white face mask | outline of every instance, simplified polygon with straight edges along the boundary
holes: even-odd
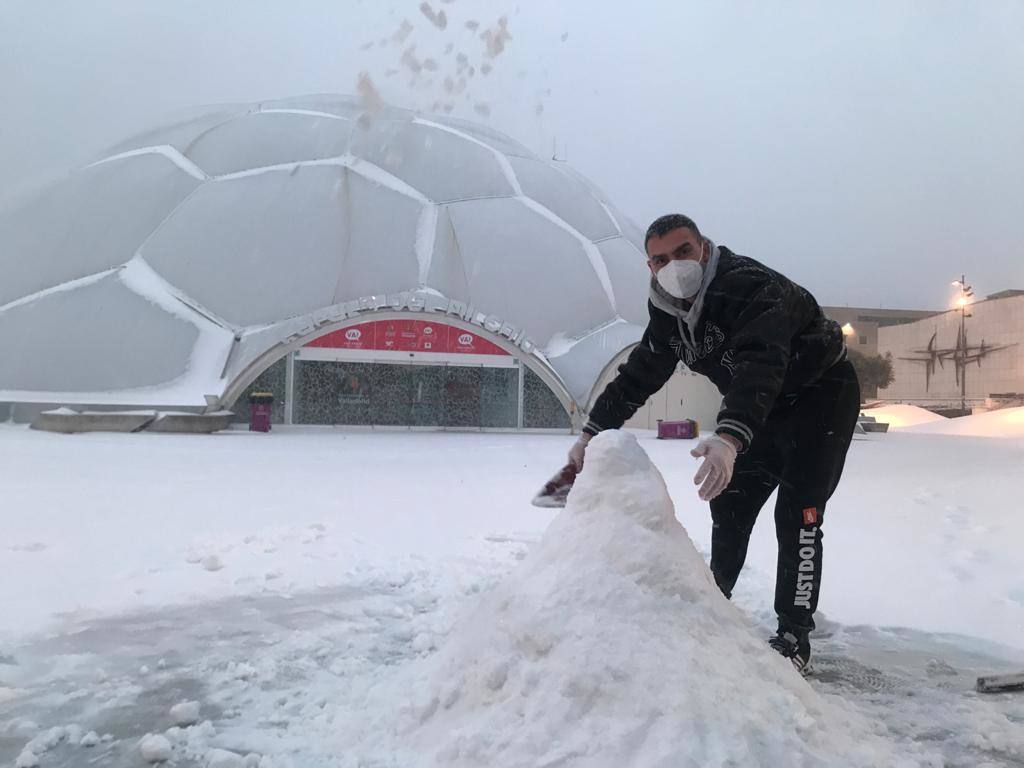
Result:
[[[660,286],[673,297],[681,299],[689,299],[693,297],[699,292],[703,278],[703,269],[700,263],[690,260],[672,260],[657,272],[656,278]]]

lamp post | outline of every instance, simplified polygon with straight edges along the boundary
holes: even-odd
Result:
[[[958,287],[961,295],[956,299],[956,304],[961,313],[961,321],[956,353],[955,364],[960,375],[961,395],[961,414],[966,416],[966,370],[967,344],[965,322],[969,300],[973,295],[973,290],[971,286],[966,284],[965,275],[962,275],[960,280],[952,282],[952,285]]]

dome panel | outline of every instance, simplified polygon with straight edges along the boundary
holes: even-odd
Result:
[[[609,203],[609,207],[624,237],[636,247],[642,254],[646,255],[644,240],[645,230],[641,229],[631,218],[627,216],[614,206]]]
[[[591,191],[592,194],[605,204],[611,204],[608,196],[592,181],[567,164],[560,164],[559,169],[567,175],[574,178]]]
[[[336,321],[343,302],[369,295],[428,287],[522,329],[549,356],[547,361],[577,399],[586,396],[588,384],[645,323],[646,282],[639,234],[594,185],[568,168],[536,158],[522,145],[488,127],[448,117],[424,118],[386,105],[362,128],[363,103],[350,96],[314,95],[254,104],[203,107],[173,123],[123,141],[111,153],[154,147],[151,151],[100,163],[72,175],[12,213],[0,214],[0,289],[0,355],[29,362],[17,372],[18,395],[34,402],[52,402],[62,392],[89,392],[67,401],[139,405],[204,404],[206,395],[234,391],[277,344],[292,344],[320,323]],[[75,351],[64,339],[75,322]],[[103,271],[127,263],[115,276]],[[131,348],[131,361],[116,355]]]
[[[269,100],[259,104],[259,110],[296,110],[322,112],[349,118],[356,116],[362,111],[359,97],[329,94],[312,94]]]
[[[203,185],[161,228],[141,251],[145,259],[168,281],[214,313],[237,326],[272,322],[331,304],[350,232],[346,169],[339,166],[301,166],[289,171],[272,171]]]
[[[547,163],[536,159],[509,157],[524,194],[539,202],[591,240],[595,240],[618,235],[618,230],[615,223],[589,188],[573,176],[566,175]]]
[[[19,207],[0,214],[0,306],[27,295],[126,263],[159,224],[200,183],[162,156],[148,154],[99,164],[85,168],[54,184]]]
[[[447,206],[440,206],[438,213],[432,259],[426,284],[451,299],[470,303],[470,295],[466,272],[452,220]]]
[[[0,359],[18,362],[0,367],[0,389],[9,391],[66,392],[99,392],[160,385],[175,379],[187,370],[191,354],[200,332],[194,325],[165,312],[155,304],[129,290],[113,273],[88,284],[45,295],[36,300],[0,312]]]
[[[376,165],[412,186],[433,201],[439,203],[484,197],[512,196],[515,192],[493,152],[486,148],[438,128],[404,121],[381,121],[374,121],[369,131],[357,128],[353,134],[352,153]]]
[[[512,323],[524,326],[534,341],[542,347],[558,332],[572,337],[612,320],[616,317],[587,254],[576,237],[514,199],[489,199],[461,202],[449,208],[465,266],[472,300],[478,310],[496,315]]]
[[[318,112],[336,115],[354,120],[366,111],[362,99],[356,96],[329,94],[313,94],[272,100],[260,103],[259,107],[260,111],[277,110],[296,110]],[[378,116],[381,119],[412,119],[413,113],[409,110],[383,105]]]
[[[616,301],[616,306],[621,317],[631,323],[645,327],[649,319],[647,307],[650,277],[650,272],[646,264],[646,256],[635,246],[620,236],[597,244],[608,271]]]
[[[192,142],[209,130],[238,116],[245,114],[247,108],[237,105],[213,106],[188,111],[170,124],[137,134],[108,148],[97,160],[103,159],[140,148],[165,145],[170,146],[185,154]]]
[[[281,164],[330,158],[345,154],[352,123],[344,119],[288,113],[257,113],[245,115],[221,124],[207,131],[193,143],[186,155],[208,174],[216,176]]]
[[[592,405],[591,398],[599,393],[593,391],[602,372],[615,358],[619,352],[639,342],[642,337],[647,322],[646,317],[643,325],[636,325],[620,320],[604,327],[590,334],[573,345],[563,354],[550,359],[551,365],[559,374],[572,396],[586,411]]]
[[[448,116],[429,115],[424,121],[438,124],[454,129],[488,145],[509,156],[516,156],[530,158],[534,158],[535,154],[518,142],[503,134],[484,125]]]
[[[421,216],[425,211],[424,205],[409,197],[349,171],[347,175],[349,215],[351,221],[359,224],[351,228],[347,252],[335,292],[334,303],[376,294],[397,292],[415,288],[419,280],[419,263],[417,257],[417,233]]]

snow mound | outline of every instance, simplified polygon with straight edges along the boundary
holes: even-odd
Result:
[[[172,748],[170,743],[166,737],[158,734],[146,734],[140,741],[138,746],[140,754],[144,760],[151,763],[164,762],[169,760],[172,756]]]
[[[946,417],[939,415],[920,407],[907,404],[893,404],[864,410],[861,412],[867,416],[875,417],[878,421],[890,424],[891,428],[901,428],[914,426],[927,423],[947,421]]]
[[[702,558],[677,519],[663,479],[632,435],[612,430],[596,437],[588,447],[587,462],[565,507],[530,554],[505,581],[487,594],[455,625],[444,647],[421,662],[417,680],[403,680],[402,690],[418,692],[397,718],[397,740],[411,753],[401,765],[612,767],[685,767],[812,765],[848,766],[917,765],[879,738],[865,720],[824,700],[752,630],[742,614],[720,594]],[[393,690],[388,695],[391,705],[403,699]]]
[[[198,701],[182,701],[172,707],[169,712],[171,720],[176,726],[185,727],[193,725],[199,722],[201,707]]]
[[[967,436],[1015,438],[1024,438],[1024,407],[1015,407],[944,420],[927,424],[923,424],[908,428],[902,431],[924,434],[937,434]]]

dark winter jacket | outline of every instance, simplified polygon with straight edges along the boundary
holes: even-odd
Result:
[[[689,327],[680,319],[649,302],[650,321],[641,341],[594,404],[584,431],[594,434],[606,429],[618,428],[666,382],[680,361],[693,371],[707,376],[724,396],[715,431],[738,439],[744,451],[765,423],[780,397],[795,396],[806,386],[815,382],[827,369],[847,356],[840,325],[824,316],[814,297],[805,289],[757,261],[720,247],[717,267],[705,292],[692,339]]]

